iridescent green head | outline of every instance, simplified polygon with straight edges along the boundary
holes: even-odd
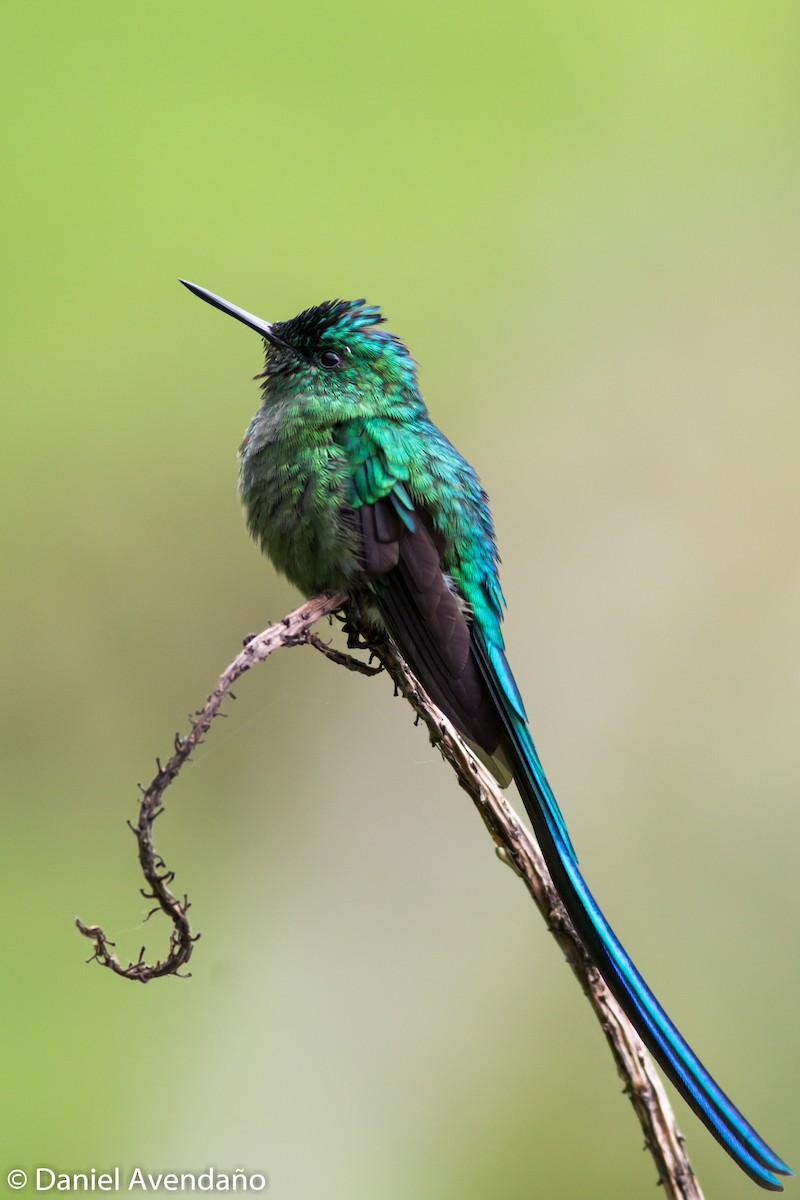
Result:
[[[378,307],[369,305],[362,299],[329,301],[305,310],[291,320],[269,323],[197,285],[180,280],[194,294],[258,332],[264,340],[267,360],[262,375],[265,391],[274,382],[282,392],[293,385],[307,393],[339,393],[356,388],[369,392],[377,385],[384,390],[402,389],[417,396],[415,364],[404,344],[382,327],[385,320]]]

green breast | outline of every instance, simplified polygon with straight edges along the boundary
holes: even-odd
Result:
[[[282,438],[266,441],[251,437],[245,441],[241,454],[240,493],[246,512],[248,528],[278,570],[307,595],[329,589],[350,589],[359,573],[352,513],[349,503],[350,482],[345,455],[330,437],[321,438],[314,444],[298,445]]]

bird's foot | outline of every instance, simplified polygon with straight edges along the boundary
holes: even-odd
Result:
[[[365,635],[364,629],[366,624],[362,608],[357,597],[351,597],[346,607],[335,615],[342,621],[343,632],[347,635],[347,649],[372,650],[376,644],[375,639],[371,639]]]
[[[345,624],[344,631],[347,635],[347,645],[348,649],[372,650],[374,643],[364,638],[357,629],[349,628]]]

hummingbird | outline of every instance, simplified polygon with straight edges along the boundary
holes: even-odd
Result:
[[[278,570],[307,597],[323,591],[345,591],[349,597],[347,629],[368,644],[389,637],[433,701],[493,771],[502,786],[514,779],[558,894],[591,960],[661,1068],[719,1143],[754,1181],[770,1190],[783,1191],[776,1174],[792,1174],[719,1087],[662,1008],[616,936],[583,878],[564,820],[535,748],[522,698],[506,658],[501,626],[505,603],[498,576],[499,559],[488,498],[476,472],[432,421],[418,386],[416,365],[403,341],[386,330],[381,310],[363,300],[332,300],[307,309],[292,319],[269,323],[196,284],[180,280],[193,294],[257,332],[263,340],[266,364],[258,376],[263,397],[241,444],[239,488],[250,533]]]

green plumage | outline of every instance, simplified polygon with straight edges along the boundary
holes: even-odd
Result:
[[[383,330],[380,312],[362,301],[326,303],[285,322],[271,325],[195,285],[186,285],[199,296],[262,334],[266,350],[261,406],[248,427],[241,449],[240,491],[250,531],[272,561],[306,596],[329,589],[350,594],[349,624],[368,639],[390,636],[430,696],[505,783],[513,774],[560,898],[590,957],[641,1037],[685,1099],[741,1168],[766,1189],[782,1190],[774,1173],[791,1173],[726,1096],[669,1019],[617,939],[582,877],[563,819],[534,747],[522,701],[505,656],[500,626],[504,604],[497,573],[498,560],[488,500],[473,469],[431,421],[418,389],[414,364],[404,344]]]
[[[323,305],[315,345],[308,331],[314,320],[310,314],[272,327],[291,345],[305,335],[308,357],[299,360],[267,342],[267,361],[262,377],[263,403],[249,425],[241,448],[240,491],[250,531],[278,568],[306,595],[325,589],[358,589],[364,582],[354,510],[394,494],[409,513],[415,504],[429,512],[446,545],[441,564],[472,611],[498,644],[502,602],[488,501],[475,472],[431,421],[417,387],[414,363],[402,343],[382,331],[377,309],[342,305],[335,325],[325,325]],[[341,348],[342,365],[330,370],[318,365],[319,347]]]

